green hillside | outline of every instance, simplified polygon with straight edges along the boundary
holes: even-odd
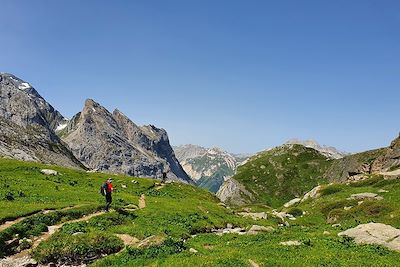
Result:
[[[327,182],[323,175],[332,162],[316,150],[299,145],[285,145],[264,152],[253,157],[245,164],[239,167],[237,173],[233,178],[246,187],[248,191],[253,194],[254,198],[251,202],[266,204],[274,207],[278,207],[288,200],[301,196],[306,192],[310,190],[318,184]]]
[[[356,245],[350,238],[338,237],[338,233],[361,223],[380,222],[400,228],[400,180],[385,180],[379,176],[374,176],[367,180],[348,184],[323,185],[318,198],[308,200],[290,208],[278,208],[277,212],[285,212],[296,215],[294,220],[281,219],[269,208],[264,205],[251,205],[237,209],[225,208],[210,192],[188,185],[175,183],[164,185],[157,184],[155,180],[114,175],[115,190],[113,208],[110,213],[99,213],[104,202],[97,190],[108,174],[91,173],[52,166],[4,159],[0,159],[0,204],[2,208],[0,215],[1,223],[8,219],[26,216],[15,224],[5,228],[0,222],[0,251],[3,256],[13,254],[18,251],[7,249],[7,243],[19,234],[18,238],[42,236],[49,226],[59,225],[56,231],[30,252],[35,259],[45,264],[50,262],[73,264],[87,263],[96,266],[252,266],[341,266],[396,266],[400,258],[400,253],[375,245]],[[301,168],[296,171],[303,174],[308,170],[309,176],[322,172],[326,161],[310,150],[295,146],[291,150],[300,166],[305,164],[323,166],[319,168]],[[224,228],[230,223],[232,228],[241,227],[243,231],[248,231],[252,225],[273,227],[267,231],[252,235],[225,234],[221,236],[214,234],[211,230]],[[365,192],[377,193],[383,200],[366,200],[361,203],[348,199],[352,194]],[[254,219],[242,216],[250,212],[264,212],[268,219]],[[40,173],[43,168],[59,171],[58,176],[47,176]],[[280,243],[293,240],[300,244],[295,246],[285,246]],[[34,213],[43,209],[55,209],[52,211]],[[278,160],[278,151],[274,151],[274,160]]]

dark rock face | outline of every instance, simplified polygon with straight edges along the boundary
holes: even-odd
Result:
[[[328,170],[325,175],[328,180],[332,182],[351,180],[357,180],[364,175],[391,171],[400,168],[400,138],[398,137],[393,141],[389,147],[382,148],[368,151],[347,156],[338,160],[334,161],[332,165]]]
[[[150,126],[139,127],[123,114],[117,110],[111,113],[99,104],[89,98],[85,103],[83,110],[74,117],[68,124],[61,134],[62,138],[69,146],[74,155],[89,168],[112,173],[122,173],[133,176],[162,177],[162,172],[167,172],[167,179],[181,181],[192,183],[192,181],[184,171],[177,160],[169,143],[169,139],[165,130]]]
[[[43,99],[33,87],[13,75],[0,73],[0,155],[16,159],[37,161],[62,165],[70,167],[76,167],[81,168],[83,166],[64,145],[54,132],[54,130],[57,126],[65,121],[62,115]]]

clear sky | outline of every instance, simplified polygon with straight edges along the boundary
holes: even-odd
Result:
[[[92,98],[111,110],[118,108],[138,124],[152,124],[167,129],[172,145],[189,143],[207,146],[218,146],[233,152],[256,152],[282,143],[291,138],[312,138],[345,151],[354,152],[388,145],[400,130],[400,0],[293,1],[217,0],[104,1],[0,0],[0,71],[12,73],[29,82],[56,108],[66,117],[70,117],[82,109],[85,98]]]

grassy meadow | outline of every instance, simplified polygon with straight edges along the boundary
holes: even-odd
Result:
[[[350,239],[337,236],[339,232],[365,222],[381,222],[400,228],[400,180],[385,180],[381,177],[373,177],[359,183],[324,185],[319,198],[301,203],[294,207],[276,209],[294,214],[297,220],[288,220],[289,226],[282,226],[282,222],[271,214],[272,208],[264,204],[252,205],[240,208],[225,208],[214,195],[202,189],[183,184],[173,183],[160,187],[155,180],[113,175],[115,190],[113,198],[113,211],[84,221],[67,223],[72,220],[101,210],[104,203],[103,197],[99,193],[99,187],[110,174],[91,173],[54,166],[4,159],[0,159],[0,222],[26,215],[24,220],[0,232],[0,246],[3,256],[14,252],[4,250],[6,241],[12,239],[17,234],[21,237],[38,236],[51,225],[65,223],[56,233],[33,249],[32,256],[41,263],[58,262],[73,264],[87,262],[95,266],[250,266],[255,263],[261,266],[396,266],[400,259],[400,254],[379,246],[357,245]],[[249,235],[227,234],[220,236],[210,232],[214,229],[225,228],[228,223],[247,230],[253,225],[272,226],[275,231]],[[352,194],[363,192],[377,193],[384,198],[378,201],[366,201],[360,204],[347,198]],[[268,219],[256,220],[239,216],[238,212],[267,212]],[[59,171],[59,176],[47,176],[40,173],[43,168]],[[125,247],[121,235],[134,237],[137,241]],[[282,246],[280,242],[295,240],[302,242],[301,246]],[[141,195],[145,197],[145,208],[137,208]],[[139,247],[136,243],[149,240],[148,244]],[[55,210],[47,213],[37,212],[43,209]],[[340,223],[338,227],[331,226]]]

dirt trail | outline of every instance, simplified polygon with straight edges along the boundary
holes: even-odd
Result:
[[[146,207],[145,196],[146,195],[142,194],[139,200],[139,209],[142,209]]]
[[[10,227],[20,222],[24,219],[28,217],[21,217],[12,221],[6,221],[4,224],[0,225],[0,232],[5,230]]]
[[[125,246],[129,246],[138,244],[141,241],[135,237],[125,234],[115,234],[116,236],[122,240]]]
[[[155,190],[160,190],[165,187],[165,186],[164,182],[163,184],[161,184],[156,187],[155,186]]]
[[[27,249],[3,259],[0,259],[0,267],[12,267],[23,266],[22,262],[23,263],[32,263],[36,262],[30,257],[30,252],[35,248],[42,242],[49,238],[58,230],[65,224],[69,223],[73,223],[90,220],[91,218],[99,216],[106,213],[103,211],[101,211],[84,216],[78,219],[73,220],[69,221],[59,224],[51,226],[48,226],[48,232],[42,233],[42,235],[34,239],[31,248]]]
[[[0,232],[5,230],[10,227],[18,223],[27,218],[41,213],[46,214],[57,211],[57,209],[47,209],[35,212],[34,212],[28,215],[20,217],[14,220],[7,221],[0,225]],[[63,211],[68,210],[75,208],[78,208],[83,206],[85,205],[78,205],[74,206],[69,206],[61,209],[59,209]]]
[[[45,241],[51,236],[65,224],[70,223],[74,223],[83,221],[87,221],[94,217],[101,215],[105,213],[106,212],[102,211],[100,212],[94,213],[83,217],[81,218],[65,222],[57,225],[49,226],[48,227],[48,231],[44,233],[33,241],[32,248],[33,249],[37,247],[41,242]]]

